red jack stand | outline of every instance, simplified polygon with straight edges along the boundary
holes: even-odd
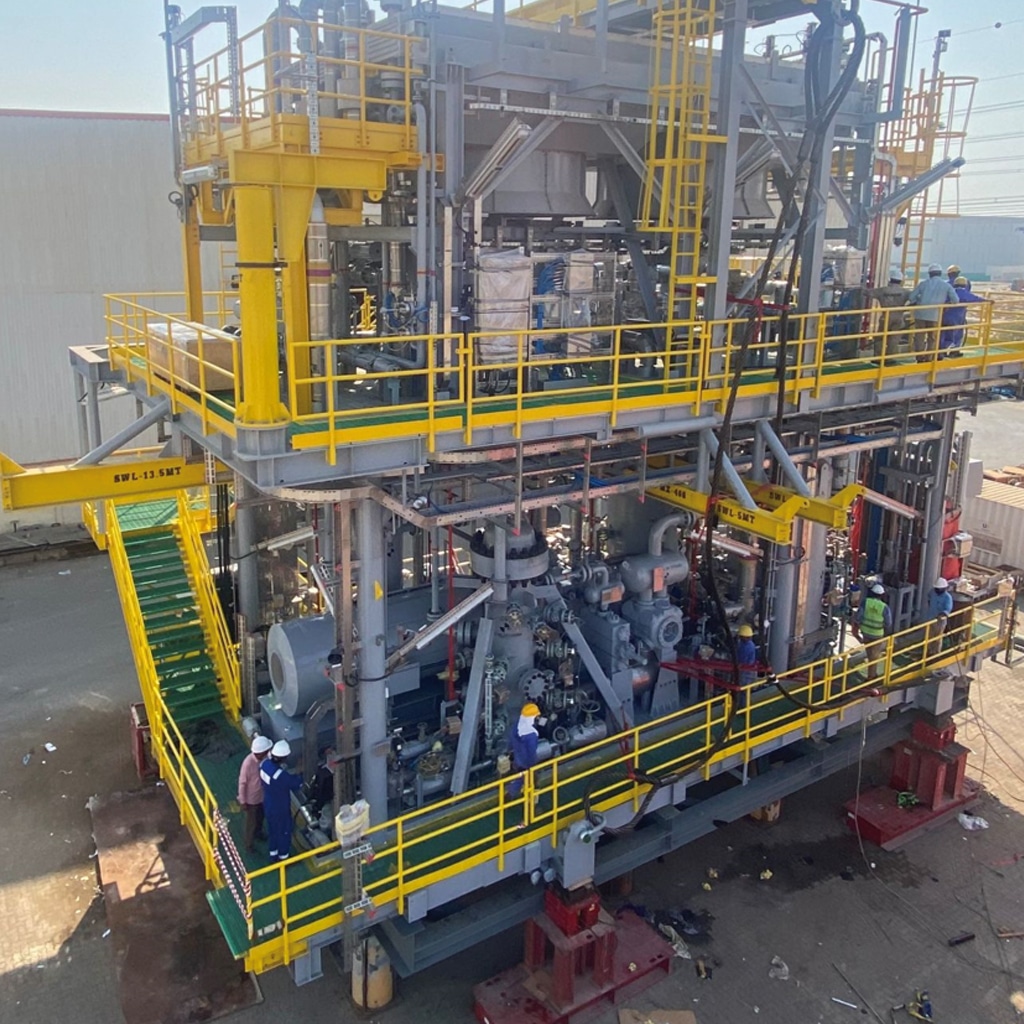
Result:
[[[869,790],[845,804],[847,825],[851,830],[886,850],[896,849],[918,835],[939,825],[977,801],[981,786],[965,776],[968,749],[955,742],[956,728],[950,719],[940,719],[935,726],[919,718],[914,724],[911,738],[892,747],[893,763],[889,786]],[[899,806],[899,793],[913,793],[918,802],[912,806]]]
[[[474,987],[474,1012],[480,1024],[571,1024],[594,1012],[599,1012],[603,1002],[617,1003],[623,995],[643,989],[671,971],[674,949],[640,918],[627,910],[616,922],[600,905],[598,893],[589,888],[581,895],[552,887],[545,895],[546,912],[526,921],[523,963]]]

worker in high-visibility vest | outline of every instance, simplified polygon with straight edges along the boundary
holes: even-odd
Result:
[[[863,603],[854,624],[854,634],[866,647],[868,680],[877,678],[884,657],[886,636],[892,632],[893,621],[891,612],[885,600],[885,588],[879,583],[875,583]]]

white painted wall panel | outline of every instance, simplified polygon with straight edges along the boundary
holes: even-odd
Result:
[[[0,152],[3,156],[0,195],[0,449],[23,464],[78,456],[78,433],[67,348],[104,340],[104,293],[179,291],[182,287],[180,232],[176,210],[166,197],[173,188],[168,120],[154,116],[0,112]],[[0,511],[0,530],[10,529],[12,522],[76,522],[79,518],[78,505],[12,514]],[[134,399],[123,397],[101,402],[105,437],[135,417]],[[209,286],[216,286],[219,267],[204,266]],[[217,263],[214,249],[208,262]]]
[[[1024,570],[1024,489],[985,480],[981,495],[965,498],[961,527],[974,536],[974,547],[969,560],[988,567],[1008,565]]]

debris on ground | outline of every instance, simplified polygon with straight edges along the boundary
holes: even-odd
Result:
[[[59,570],[58,575],[64,576],[68,576],[72,574],[72,570],[67,569],[65,570]]]
[[[32,752],[30,751],[23,756],[22,760],[22,764],[26,766],[31,762]]]
[[[713,966],[709,963],[705,957],[701,956],[695,960],[695,972],[700,980],[711,980],[713,973]]]
[[[773,956],[770,962],[771,965],[768,972],[768,976],[773,979],[785,981],[789,979],[790,975],[790,971],[788,966],[779,956]]]
[[[712,891],[712,885],[706,881],[701,884],[701,888],[705,891]]]
[[[947,940],[947,946],[954,947],[960,945],[972,940],[976,937],[974,932],[964,931],[952,937]]]
[[[711,867],[706,868],[706,875],[707,879],[712,881],[719,879],[719,872],[717,868]]]
[[[44,748],[47,752],[51,753],[56,752],[57,748],[54,744],[50,742],[44,743]]]
[[[979,816],[965,812],[961,812],[958,816],[957,820],[965,830],[972,831],[984,830],[989,828],[989,824],[987,820]]]
[[[773,877],[773,873],[770,868],[765,868],[760,872],[759,876],[760,880],[766,881],[769,880]]]
[[[997,931],[997,937],[1001,939],[1007,939],[1024,938],[1024,931],[999,928]]]
[[[692,959],[692,955],[689,950],[685,942],[672,925],[668,924],[659,924],[658,929],[669,941],[672,945],[676,956],[683,959]]]
[[[836,997],[831,997],[832,1002],[843,1006],[857,1010],[860,1010],[859,1005]]]

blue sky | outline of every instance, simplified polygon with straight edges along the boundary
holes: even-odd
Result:
[[[162,41],[163,13],[161,0],[54,0],[42,5],[0,0],[0,106],[12,108],[154,112],[166,111],[166,84]],[[928,13],[919,19],[919,42],[915,54],[916,67],[930,66],[933,38],[939,29],[953,30],[942,65],[948,74],[977,76],[981,81],[976,90],[965,155],[969,161],[959,184],[962,213],[1024,213],[1024,21],[1024,4],[1019,0],[932,0]],[[878,0],[863,0],[861,7],[869,30],[880,30],[892,39],[893,8]],[[242,33],[256,27],[274,7],[274,0],[236,0]],[[804,26],[801,18],[774,27],[779,46],[798,45],[793,35]],[[187,14],[202,2],[181,4]]]

